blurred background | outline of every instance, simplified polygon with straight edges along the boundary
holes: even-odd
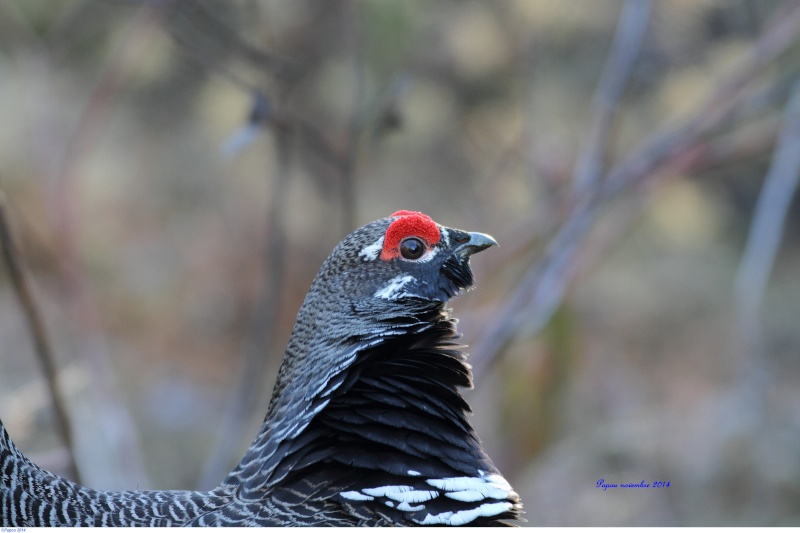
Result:
[[[401,209],[421,210],[447,226],[491,233],[502,245],[472,259],[478,288],[452,303],[475,367],[476,390],[468,392],[476,427],[494,461],[524,500],[527,525],[799,525],[800,513],[800,210],[795,191],[800,160],[800,2],[728,0],[597,1],[245,0],[228,1],[7,0],[0,3],[0,181],[11,231],[50,345],[62,398],[54,404],[6,263],[0,270],[0,415],[18,446],[41,466],[75,479],[56,413],[59,404],[70,420],[81,482],[100,489],[209,489],[238,461],[260,425],[294,317],[314,275],[335,244],[352,229]],[[669,482],[663,489],[596,488],[604,483]]]

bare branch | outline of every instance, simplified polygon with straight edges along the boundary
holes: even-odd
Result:
[[[105,431],[101,433],[113,441],[114,461],[124,473],[124,478],[146,485],[147,476],[133,420],[117,392],[98,313],[92,300],[76,241],[80,232],[76,215],[75,190],[79,183],[79,171],[89,150],[99,138],[112,105],[132,71],[153,41],[150,37],[173,6],[173,2],[145,2],[139,9],[137,16],[129,26],[127,35],[108,63],[108,67],[90,94],[86,108],[69,140],[69,145],[58,169],[52,199],[55,216],[55,230],[62,277],[73,313],[81,330],[79,353],[94,374],[92,391],[98,398],[97,426]]]
[[[592,119],[588,127],[588,134],[585,147],[577,164],[573,184],[573,194],[582,195],[594,187],[602,175],[604,165],[603,160],[610,136],[611,124],[623,92],[630,76],[639,53],[648,22],[651,5],[650,0],[627,0],[623,6],[610,53],[592,100]]]
[[[263,405],[265,397],[265,388],[261,382],[265,373],[268,356],[280,355],[282,351],[268,348],[274,344],[278,313],[281,308],[281,295],[286,263],[287,235],[284,224],[287,203],[286,198],[291,177],[291,153],[292,137],[289,132],[277,131],[275,137],[277,155],[275,184],[271,196],[271,203],[267,218],[267,234],[264,241],[269,243],[265,254],[264,277],[264,288],[250,316],[249,329],[239,374],[224,414],[222,424],[218,431],[218,438],[203,471],[198,487],[202,489],[215,487],[230,469],[230,461],[238,454],[237,446],[254,407]]]
[[[759,314],[769,276],[779,245],[788,211],[800,178],[800,81],[795,86],[786,110],[783,126],[779,135],[773,158],[758,200],[743,257],[737,274],[735,286],[741,325],[749,353],[753,355],[759,351],[760,339],[760,325]]]
[[[588,200],[589,190],[597,188],[602,174],[602,160],[605,153],[612,119],[640,48],[650,11],[650,2],[645,0],[628,0],[623,7],[611,52],[593,99],[594,113],[586,146],[576,167],[573,188],[574,197],[583,201],[547,248],[545,259],[533,268],[516,289],[498,318],[484,331],[483,340],[476,348],[472,360],[476,374],[481,373],[508,343],[523,321],[533,330],[538,330],[546,323],[561,300],[575,265],[572,258],[596,213],[597,203]]]
[[[345,156],[342,158],[340,170],[341,182],[340,192],[342,215],[342,228],[344,233],[348,233],[356,227],[357,214],[356,191],[357,169],[357,161],[362,128],[364,121],[364,103],[366,92],[366,83],[364,75],[363,41],[359,7],[355,2],[347,3],[345,22],[345,33],[349,36],[352,56],[352,70],[356,86],[354,93],[353,106],[347,132],[347,147]]]
[[[635,150],[623,161],[610,171],[603,193],[604,197],[611,197],[661,164],[669,155],[688,148],[736,113],[738,101],[737,97],[748,81],[752,79],[758,72],[796,41],[800,33],[800,5],[788,3],[775,15],[775,20],[730,72],[729,76],[716,85],[704,102],[698,108],[698,112],[685,122],[651,137]]]
[[[246,42],[238,36],[236,32],[226,25],[210,12],[199,2],[183,2],[179,1],[176,5],[178,14],[184,15],[195,27],[197,36],[211,36],[214,43],[221,43],[238,57],[252,64],[262,71],[269,71],[277,77],[282,77],[290,73],[293,68],[290,61],[274,53],[262,50]],[[178,38],[177,28],[171,27],[171,33]]]
[[[77,464],[72,436],[71,423],[58,380],[58,371],[39,310],[31,293],[23,265],[13,241],[12,235],[6,212],[6,202],[4,194],[0,190],[0,247],[9,272],[11,282],[25,317],[33,341],[36,354],[42,369],[52,403],[57,430],[68,453],[68,464],[72,477],[77,483],[81,482],[80,471]]]

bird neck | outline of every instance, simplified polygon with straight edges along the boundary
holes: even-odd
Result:
[[[362,461],[364,469],[375,462],[375,449],[382,437],[363,433],[367,426],[390,435],[403,430],[403,419],[437,428],[438,436],[430,436],[438,445],[440,440],[460,443],[455,452],[450,446],[430,446],[431,454],[450,455],[457,458],[451,461],[444,457],[435,465],[438,475],[455,475],[453,466],[476,462],[487,471],[493,468],[465,417],[469,409],[458,388],[471,387],[471,374],[464,355],[458,349],[455,322],[441,304],[421,301],[404,305],[402,314],[396,309],[372,307],[367,314],[354,305],[354,311],[365,318],[354,328],[352,319],[339,321],[335,315],[322,322],[301,310],[280,371],[267,416],[258,435],[242,461],[222,484],[253,497],[285,477],[300,465],[307,467],[318,461],[347,461],[351,466]],[[390,447],[384,451],[401,457],[390,466],[418,472],[428,467],[409,451]],[[354,412],[367,417],[359,420],[352,419]]]

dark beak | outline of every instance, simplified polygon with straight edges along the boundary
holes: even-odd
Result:
[[[458,256],[462,260],[466,260],[473,254],[477,253],[490,247],[498,244],[494,238],[489,235],[475,232],[468,233],[470,238],[468,241],[462,244],[455,250],[454,254]]]
[[[497,244],[491,236],[480,233],[470,233],[457,230],[450,230],[455,233],[455,238],[458,245],[453,252],[445,261],[442,267],[442,289],[448,296],[444,299],[449,299],[463,290],[470,288],[473,284],[473,275],[469,265],[470,256]]]

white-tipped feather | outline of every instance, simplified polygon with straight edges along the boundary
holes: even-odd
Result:
[[[405,285],[411,282],[416,281],[414,277],[410,275],[398,275],[390,280],[385,286],[374,293],[374,297],[389,300],[394,300],[409,294],[404,289]]]
[[[379,255],[382,250],[384,242],[384,237],[380,237],[379,239],[370,245],[366,246],[362,248],[358,255],[363,258],[364,261],[374,261]]]

